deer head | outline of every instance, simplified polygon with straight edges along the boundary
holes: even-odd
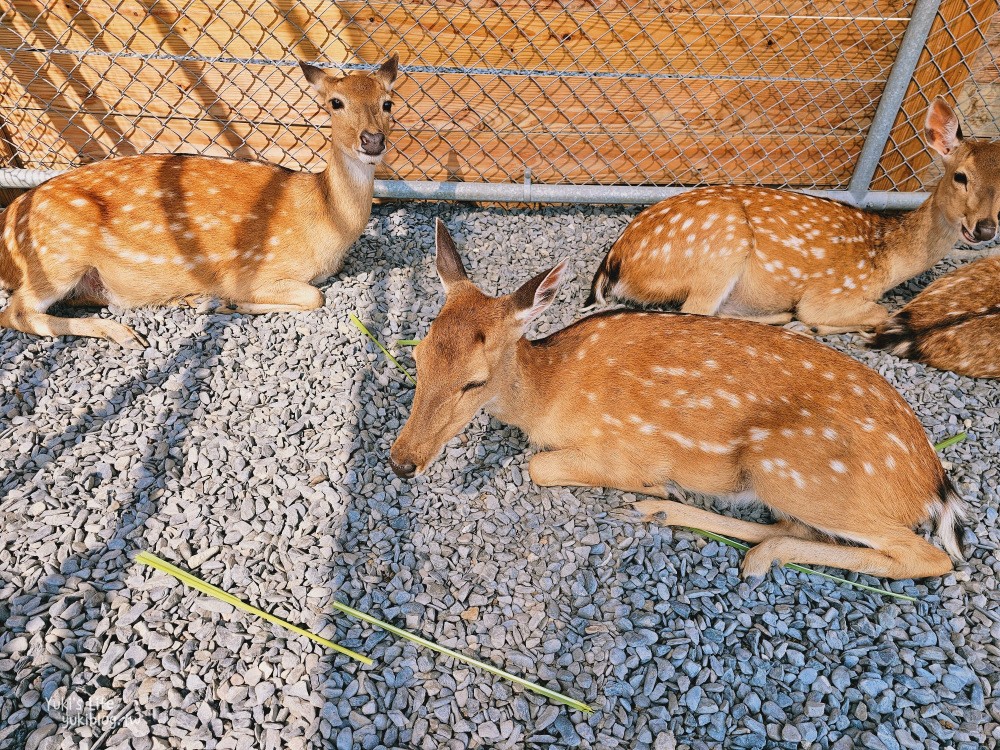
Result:
[[[381,162],[386,146],[386,139],[391,128],[393,103],[390,97],[398,72],[398,56],[393,54],[373,75],[357,74],[334,76],[315,66],[300,61],[300,66],[306,78],[324,102],[331,118],[331,138],[342,150],[345,156],[369,165],[376,165]]]
[[[942,156],[945,173],[936,190],[935,196],[949,221],[954,224],[960,223],[963,237],[970,243],[990,241],[995,237],[1000,216],[1000,142],[968,141],[963,138],[958,116],[940,95],[933,102],[928,110],[925,121],[925,138],[929,146]]]
[[[471,421],[480,408],[494,400],[509,384],[508,377],[513,367],[516,349],[527,325],[541,314],[552,302],[567,265],[566,260],[531,279],[513,293],[494,298],[485,295],[469,280],[453,240],[439,218],[436,223],[436,268],[446,292],[445,304],[426,335],[413,352],[417,367],[417,386],[409,419],[392,447],[389,463],[396,475],[407,478],[422,473],[447,442]]]

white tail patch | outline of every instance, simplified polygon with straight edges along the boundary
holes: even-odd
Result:
[[[948,489],[947,500],[943,502],[936,498],[928,507],[928,513],[934,522],[936,531],[945,549],[955,561],[965,561],[961,543],[956,533],[968,519],[968,510],[965,502],[954,489]]]

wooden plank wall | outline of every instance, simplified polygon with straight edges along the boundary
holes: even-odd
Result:
[[[377,63],[392,51],[411,72],[399,82],[398,128],[381,178],[520,181],[529,166],[535,181],[547,183],[687,184],[728,181],[833,188],[846,186],[915,0],[677,0],[667,3],[644,0],[484,0],[431,2],[291,0],[14,0],[0,29],[0,57],[7,85],[0,85],[0,112],[21,160],[28,166],[66,166],[129,153],[179,151],[269,159],[296,168],[319,168],[326,117],[290,62],[296,58],[341,63]]]
[[[932,166],[935,157],[922,141],[922,126],[927,105],[939,94],[953,101],[961,99],[968,86],[976,60],[984,49],[987,31],[991,21],[997,14],[997,0],[943,0],[914,73],[873,181],[873,189],[907,191],[920,190],[933,176]],[[996,75],[995,57],[993,66],[985,65],[980,76]],[[992,57],[994,50],[986,47],[984,51]],[[972,88],[980,82],[973,79]]]

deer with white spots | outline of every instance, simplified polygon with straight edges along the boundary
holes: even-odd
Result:
[[[882,215],[802,193],[764,188],[733,186],[700,188],[669,198],[639,213],[610,250],[595,274],[587,306],[613,300],[644,305],[681,304],[681,312],[740,318],[781,325],[795,318],[821,334],[870,330],[885,321],[888,312],[877,302],[886,291],[930,268],[949,253],[957,241],[982,242],[995,237],[1000,206],[1000,142],[963,140],[957,115],[943,99],[937,98],[926,113],[925,132],[926,143],[943,157],[944,176],[921,208],[903,215]]]
[[[269,164],[197,156],[147,155],[107,160],[65,173],[18,197],[0,217],[0,286],[14,290],[0,317],[0,326],[42,336],[75,335],[109,339],[129,348],[143,348],[146,339],[127,326],[107,319],[56,317],[45,312],[60,299],[74,305],[135,307],[184,303],[199,299],[220,300],[218,311],[252,314],[317,309],[325,297],[314,285],[340,270],[349,247],[359,238],[371,214],[375,168],[382,160],[391,123],[391,94],[399,65],[395,55],[374,72],[333,76],[312,65],[301,64],[303,74],[324,102],[331,120],[326,170],[316,174],[297,172]]]
[[[447,442],[465,427],[482,407],[496,418],[520,428],[541,451],[530,458],[529,475],[538,485],[604,486],[663,498],[636,504],[650,521],[663,512],[666,524],[695,527],[757,543],[743,561],[744,575],[764,575],[774,561],[829,565],[894,579],[942,575],[953,568],[949,555],[913,532],[914,526],[932,517],[946,549],[959,560],[963,506],[914,413],[888,382],[850,357],[790,331],[735,320],[661,312],[617,311],[589,316],[546,338],[529,342],[523,335],[525,327],[549,306],[567,266],[565,262],[534,277],[513,293],[492,299],[470,282],[448,231],[438,222],[436,267],[446,290],[445,305],[414,352],[418,375],[410,416],[391,449],[390,466],[397,475],[408,478],[423,472]],[[760,500],[778,521],[768,526],[723,516],[669,499],[668,486],[701,493]]]
[[[970,263],[935,281],[901,309],[877,328],[871,342],[872,348],[884,348],[897,355],[917,360],[937,368],[977,378],[1000,378],[1000,256],[984,258]]]

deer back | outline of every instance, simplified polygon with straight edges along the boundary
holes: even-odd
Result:
[[[792,332],[737,320],[674,314],[617,311],[588,317],[542,340],[530,341],[523,337],[524,326],[550,304],[565,266],[542,272],[512,294],[493,299],[479,291],[465,275],[452,246],[443,265],[439,227],[438,268],[447,289],[446,304],[415,351],[418,379],[411,413],[391,452],[392,467],[404,477],[424,471],[446,442],[467,425],[480,408],[523,430],[534,444],[550,452],[570,451],[587,467],[589,484],[623,487],[653,487],[673,483],[705,494],[730,495],[753,491],[778,512],[808,519],[809,524],[836,534],[843,503],[850,502],[857,518],[889,518],[893,528],[919,522],[946,485],[942,467],[910,407],[884,379],[848,356]]]
[[[0,218],[0,281],[30,297],[34,308],[67,296],[88,295],[95,302],[135,306],[167,302],[180,296],[201,294],[242,300],[263,283],[276,279],[315,280],[338,270],[348,247],[358,238],[370,214],[374,168],[382,156],[391,120],[387,105],[396,71],[395,57],[375,73],[335,77],[310,66],[302,66],[311,84],[322,96],[332,119],[328,167],[323,174],[299,173],[270,164],[194,156],[146,155],[103,161],[61,175],[17,198]]]
[[[872,343],[873,347],[886,349],[897,355],[923,362],[939,369],[948,370],[973,377],[1000,378],[1000,257],[988,257],[970,263],[935,281],[876,330]]]

